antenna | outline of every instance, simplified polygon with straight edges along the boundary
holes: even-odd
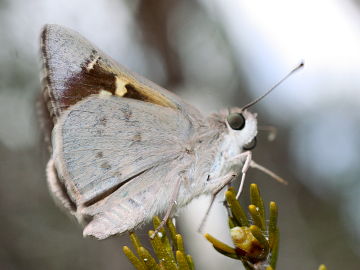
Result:
[[[264,94],[253,101],[247,104],[241,108],[241,111],[243,111],[247,109],[257,103],[265,97],[270,93],[277,87],[282,83],[289,77],[294,73],[299,70],[304,66],[304,62],[302,61],[301,63],[292,70],[283,78],[272,87],[266,92]]]

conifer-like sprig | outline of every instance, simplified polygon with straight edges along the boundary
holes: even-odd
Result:
[[[166,224],[166,230],[163,226],[155,236],[153,230],[148,231],[149,238],[153,251],[156,256],[154,258],[151,254],[141,243],[135,233],[130,233],[130,238],[134,247],[135,251],[134,253],[129,247],[125,246],[123,247],[123,251],[129,260],[137,270],[193,270],[195,269],[193,261],[191,256],[186,254],[184,248],[183,239],[181,235],[177,233],[177,232],[175,227],[170,218]],[[156,215],[153,219],[153,224],[154,228],[158,228],[161,221]]]
[[[275,270],[278,255],[279,235],[279,230],[277,226],[278,209],[275,202],[270,202],[269,207],[269,222],[266,221],[265,206],[259,190],[257,184],[251,184],[250,189],[250,200],[251,202],[248,208],[249,217],[246,213],[244,209],[236,199],[236,193],[231,187],[225,192],[226,205],[229,209],[228,221],[231,237],[235,247],[231,247],[216,239],[209,234],[205,234],[206,239],[213,244],[214,248],[223,255],[242,261],[246,269],[251,270],[259,269],[270,270]]]

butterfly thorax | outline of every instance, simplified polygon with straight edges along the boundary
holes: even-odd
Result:
[[[246,111],[242,112],[246,121],[245,126],[243,130],[234,130],[230,128],[227,122],[228,111],[221,111],[221,112],[213,114],[206,118],[203,126],[200,127],[194,138],[195,148],[195,161],[192,166],[189,176],[193,178],[192,185],[192,194],[200,194],[209,193],[214,190],[214,186],[218,185],[221,178],[230,172],[240,173],[242,166],[242,160],[237,157],[244,151],[243,147],[255,138],[257,131],[257,126],[256,115]],[[239,110],[237,107],[230,112]]]

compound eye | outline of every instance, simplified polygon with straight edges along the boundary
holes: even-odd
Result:
[[[252,141],[249,143],[243,146],[243,150],[246,151],[254,149],[256,147],[257,141],[256,137],[254,137]]]
[[[240,113],[232,113],[227,116],[227,121],[232,129],[235,130],[240,130],[244,128],[245,124],[245,120],[244,116]]]

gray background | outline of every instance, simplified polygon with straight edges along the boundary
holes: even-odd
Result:
[[[230,106],[241,106],[265,91],[301,60],[305,60],[306,68],[292,77],[252,110],[258,112],[261,125],[276,125],[279,137],[273,142],[267,142],[265,132],[260,133],[253,159],[287,179],[290,185],[282,186],[261,173],[251,171],[247,177],[246,192],[250,182],[258,183],[266,200],[277,201],[280,209],[281,246],[278,269],[315,269],[323,262],[331,269],[358,269],[359,262],[360,215],[358,210],[359,200],[359,156],[360,54],[359,9],[356,2],[350,1],[290,1],[204,1],[176,0],[119,1],[50,1],[0,0],[0,269],[131,269],[121,251],[122,246],[129,243],[127,235],[103,241],[82,238],[81,228],[55,206],[47,190],[44,168],[48,157],[43,145],[35,107],[40,89],[39,76],[38,39],[41,28],[45,23],[58,23],[77,30],[120,63],[175,92],[206,113]],[[240,263],[218,255],[196,230],[208,199],[204,198],[188,206],[178,217],[179,229],[184,235],[188,252],[193,255],[197,269],[240,269]],[[218,204],[212,213],[205,231],[227,241],[226,220],[222,207]],[[146,228],[138,234],[146,236]]]

